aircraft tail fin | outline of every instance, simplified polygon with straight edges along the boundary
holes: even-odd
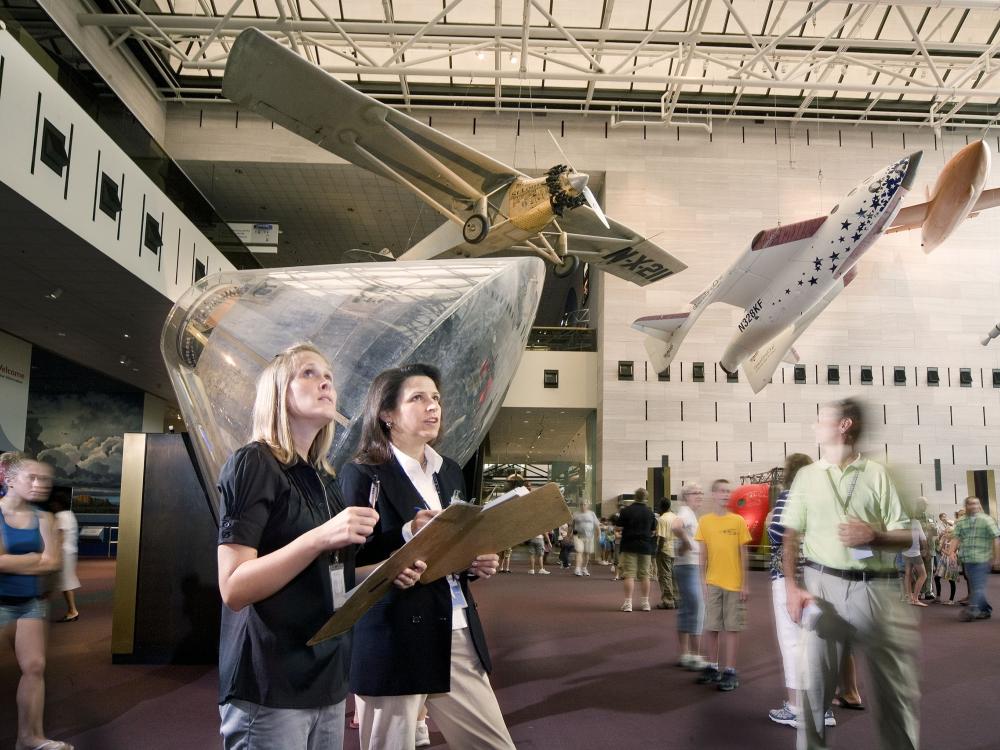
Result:
[[[690,328],[691,321],[691,312],[685,312],[665,315],[643,317],[634,321],[632,327],[647,335],[644,342],[651,363],[658,373],[665,371],[672,361],[681,342]]]

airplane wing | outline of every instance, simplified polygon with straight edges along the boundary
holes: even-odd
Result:
[[[578,257],[582,261],[641,286],[660,280],[685,269],[686,265],[651,241],[609,218],[607,229],[588,206],[580,206],[555,221],[567,234],[567,254]],[[559,245],[560,235],[558,231],[547,230],[542,232],[551,249],[537,236],[514,246],[497,230],[478,243],[472,244],[464,241],[460,227],[449,222],[443,225],[400,255],[399,260],[422,260],[441,257],[476,257],[502,251],[535,254],[553,262],[560,260],[553,250]]]
[[[925,221],[930,205],[930,201],[901,208],[885,233],[892,233],[920,228]],[[976,202],[970,210],[969,216],[973,217],[981,211],[1000,206],[1000,187],[988,190],[983,190]]]
[[[585,205],[567,213],[556,222],[567,235],[567,253],[575,256],[595,267],[641,286],[652,283],[684,270],[688,266],[650,240],[638,234],[626,226],[607,217],[609,228],[603,225],[593,210]],[[544,232],[554,245],[559,232]]]
[[[446,217],[461,224],[467,212],[485,195],[521,175],[521,173],[348,86],[263,33],[253,28],[241,32],[229,55],[223,83],[223,94],[235,103],[269,119],[354,164],[411,189]]]

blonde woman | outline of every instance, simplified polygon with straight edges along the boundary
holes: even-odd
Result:
[[[17,690],[18,726],[15,750],[72,750],[72,745],[45,738],[43,727],[45,695],[44,675],[46,660],[48,605],[44,583],[46,575],[60,569],[62,556],[51,513],[44,512],[34,505],[46,501],[52,488],[52,468],[22,453],[5,453],[0,459],[0,472],[6,491],[0,504],[0,631],[13,647],[21,674]]]
[[[350,640],[346,635],[308,647],[306,643],[332,614],[343,593],[354,585],[353,545],[364,543],[379,518],[375,510],[365,507],[345,508],[333,484],[325,480],[333,474],[326,457],[333,438],[337,396],[328,362],[314,346],[299,343],[276,356],[259,376],[253,412],[253,441],[236,451],[221,470],[219,485],[221,500],[218,557],[219,586],[223,601],[219,664],[221,732],[225,748],[250,750],[279,747],[290,750],[338,750],[342,747]],[[417,582],[424,563],[416,563],[397,578],[396,585],[405,588]]]

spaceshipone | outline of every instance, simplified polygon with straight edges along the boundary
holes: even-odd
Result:
[[[801,333],[855,277],[857,262],[893,222],[905,194],[911,189],[922,155],[919,151],[899,160],[860,183],[825,216],[760,231],[737,261],[692,301],[690,310],[673,314],[643,317],[633,322],[633,327],[646,334],[645,344],[651,362],[659,373],[667,369],[684,337],[707,306],[717,301],[743,308],[730,341],[719,362],[724,370],[731,373],[741,366],[755,394],[765,387],[781,361],[798,361],[792,346]]]

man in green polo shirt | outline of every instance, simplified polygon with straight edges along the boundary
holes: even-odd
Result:
[[[966,497],[965,502],[966,516],[955,523],[954,535],[958,542],[958,556],[964,566],[970,590],[969,605],[960,613],[959,620],[966,621],[991,618],[992,607],[986,598],[986,583],[995,556],[1000,556],[1000,532],[994,519],[982,512],[981,501],[975,497]]]
[[[822,459],[799,470],[792,485],[782,520],[785,526],[783,558],[788,608],[792,620],[803,625],[800,666],[803,704],[798,725],[798,750],[826,748],[824,714],[831,704],[846,648],[865,654],[873,677],[873,695],[880,708],[878,727],[881,747],[890,750],[916,750],[919,744],[918,679],[915,662],[919,636],[913,610],[902,606],[893,554],[911,543],[910,523],[886,469],[862,457],[856,448],[862,425],[861,405],[848,399],[820,407],[815,428]],[[796,577],[800,543],[805,560],[803,589]]]

